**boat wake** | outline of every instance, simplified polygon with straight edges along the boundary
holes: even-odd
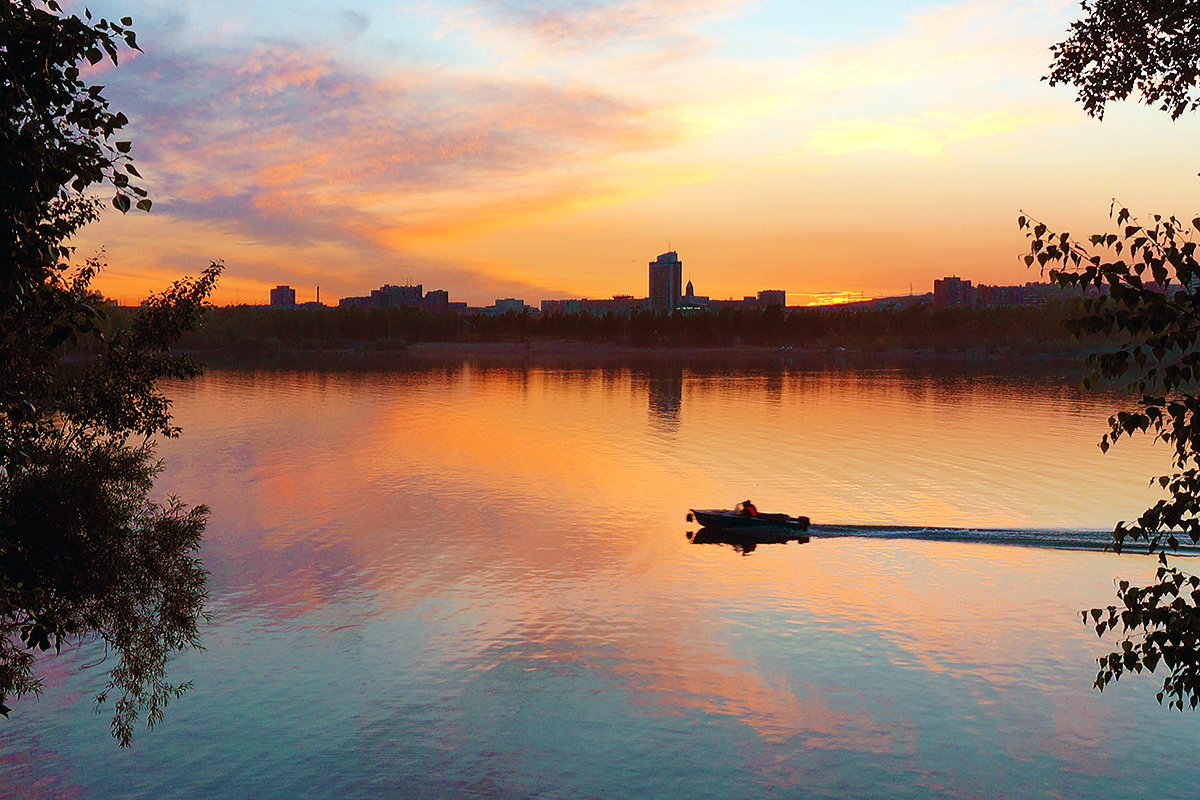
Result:
[[[837,538],[846,537],[984,543],[1055,549],[1094,551],[1112,551],[1111,531],[1091,531],[1028,529],[1004,529],[840,524],[813,524],[808,531],[812,538]],[[1200,546],[1191,543],[1184,538],[1178,550],[1179,555],[1200,556]],[[1129,553],[1146,553],[1145,543],[1128,543],[1122,551]]]

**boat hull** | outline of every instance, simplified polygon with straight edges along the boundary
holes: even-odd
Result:
[[[810,520],[806,517],[790,517],[784,514],[757,514],[753,516],[745,516],[728,510],[712,509],[690,509],[689,522],[694,520],[706,528],[741,532],[764,531],[807,531]]]

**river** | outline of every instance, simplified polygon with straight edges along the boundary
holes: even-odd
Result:
[[[383,370],[219,371],[169,389],[183,437],[160,446],[166,465],[158,489],[213,508],[202,557],[211,573],[206,649],[178,657],[170,676],[195,688],[168,706],[164,722],[119,751],[90,700],[104,685],[95,644],[44,659],[45,695],[15,704],[12,721],[0,722],[0,796],[22,798],[675,797],[752,798],[1111,798],[1165,796],[1197,785],[1200,719],[1158,707],[1154,677],[1124,679],[1101,694],[1090,687],[1104,644],[1079,621],[1079,609],[1111,602],[1116,576],[1146,580],[1155,564],[1144,556],[1103,553],[1104,531],[1154,501],[1147,480],[1169,468],[1168,453],[1141,440],[1122,442],[1105,456],[1096,446],[1119,396],[1079,394],[1061,374],[946,374],[898,369],[628,365],[570,368],[459,363]],[[729,506],[749,496],[761,510],[811,516],[812,541],[744,548],[689,541],[688,508]]]

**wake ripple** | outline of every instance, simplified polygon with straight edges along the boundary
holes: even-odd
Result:
[[[883,525],[832,524],[813,524],[807,533],[814,538],[836,538],[851,537],[883,539],[984,543],[1042,548],[1090,551],[1112,551],[1111,531],[1086,530],[1080,531],[1070,530],[976,528],[934,527]],[[1181,541],[1178,555],[1200,556],[1200,545]],[[1146,553],[1145,543],[1128,543],[1122,550],[1127,553]]]

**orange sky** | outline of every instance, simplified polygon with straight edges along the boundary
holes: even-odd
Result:
[[[302,301],[364,294],[384,283],[420,283],[476,305],[511,296],[535,305],[543,298],[646,294],[646,263],[668,248],[677,250],[697,293],[723,299],[783,287],[794,305],[845,291],[873,295],[924,292],[943,274],[1003,285],[1039,279],[1018,260],[1025,246],[1014,221],[1020,211],[1080,234],[1103,227],[1112,197],[1140,212],[1195,213],[1198,165],[1189,161],[1198,125],[1129,103],[1111,108],[1103,124],[1085,117],[1068,90],[1045,86],[1049,49],[1080,10],[1074,2],[844,2],[601,0],[596,2],[468,0],[380,4],[188,2],[174,5],[108,0],[90,7],[100,14],[133,16],[145,52],[100,75],[111,100],[130,115],[134,154],[156,204],[151,215],[110,213],[78,237],[81,254],[104,246],[109,264],[99,288],[128,303],[218,258],[228,265],[215,301],[265,304],[270,286],[289,283]]]

